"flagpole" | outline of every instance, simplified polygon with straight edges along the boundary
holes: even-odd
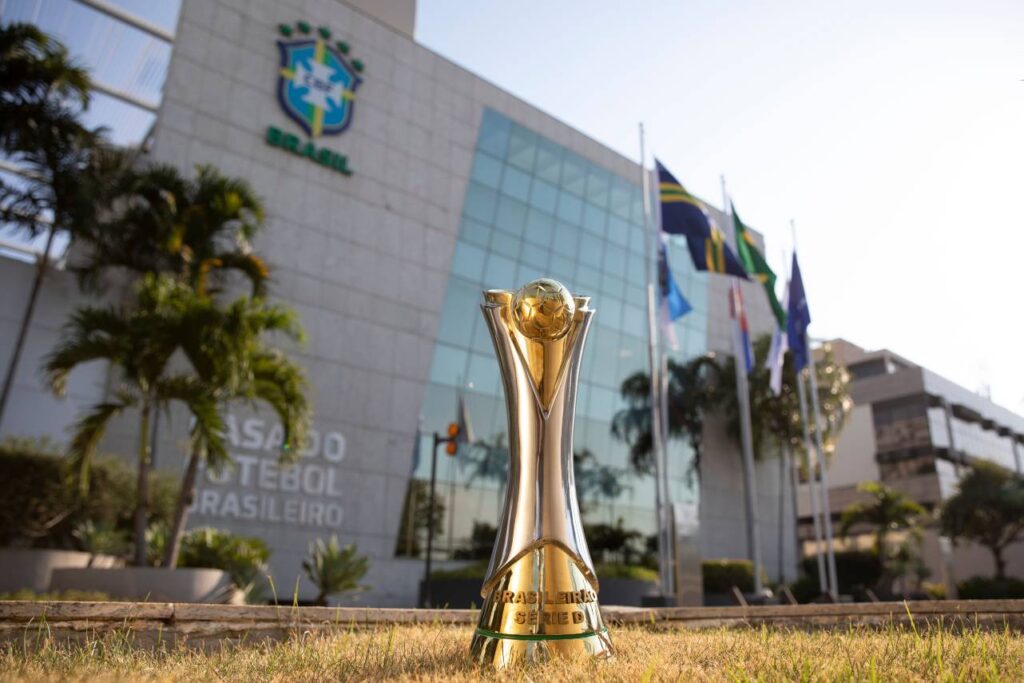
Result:
[[[746,509],[747,541],[748,550],[753,566],[754,592],[760,596],[763,589],[761,574],[762,568],[761,550],[758,529],[758,518],[756,496],[754,489],[754,468],[749,393],[746,363],[746,352],[738,318],[739,312],[737,305],[739,301],[738,289],[739,283],[731,280],[730,285],[731,308],[734,312],[732,325],[736,374],[736,388],[740,414],[741,441]],[[724,175],[720,177],[723,197],[723,210],[732,222],[732,215],[725,183]],[[731,226],[734,234],[736,226]]]
[[[799,528],[799,502],[798,491],[799,481],[797,469],[793,460],[792,444],[787,437],[783,444],[782,453],[786,471],[785,476],[788,480],[794,526],[793,532],[794,552],[797,573],[799,574],[803,557],[803,550],[801,546]],[[792,275],[791,270],[786,273],[783,306],[788,315],[790,279]],[[781,379],[783,375],[785,351],[788,351],[788,338],[783,356],[780,360],[779,375],[779,390],[781,396]],[[788,259],[786,251],[781,249],[783,268],[789,268],[790,259]],[[788,334],[788,330],[780,330],[780,335],[784,336]],[[780,555],[783,547],[780,541]],[[796,377],[799,381],[799,371]]]
[[[669,351],[670,340],[662,338],[670,333],[675,340],[675,334],[671,329],[673,323],[671,315],[666,314],[664,327],[654,327],[658,332],[658,355],[660,366],[657,381],[657,392],[659,397],[660,423],[662,430],[662,505],[665,510],[665,532],[668,539],[666,546],[669,550],[669,584],[670,594],[676,595],[676,515],[672,500],[672,490],[669,486]],[[660,206],[651,202],[650,211],[654,219],[653,223],[657,233],[654,242],[654,252],[662,248],[662,235],[657,227],[661,224],[660,217]],[[659,312],[666,312],[659,306],[655,306],[655,318]],[[666,270],[668,270],[668,245],[666,245]],[[657,260],[655,256],[654,267],[657,271]],[[672,272],[666,272],[671,280]],[[648,202],[650,197],[648,189]]]
[[[812,411],[815,430],[815,439],[821,490],[823,516],[829,581],[833,597],[838,600],[839,592],[835,560],[834,545],[829,497],[829,488],[827,474],[827,464],[824,453],[821,431],[818,426],[819,404],[816,370],[816,362],[810,346],[810,337],[805,333],[805,347],[808,353],[811,401]]]
[[[673,595],[673,578],[670,565],[672,561],[671,540],[666,528],[662,481],[664,448],[662,438],[660,401],[661,391],[660,366],[657,345],[656,303],[655,292],[655,258],[656,242],[651,217],[650,187],[646,166],[645,140],[643,123],[639,123],[640,169],[645,227],[644,231],[646,256],[648,335],[648,349],[650,373],[650,387],[651,433],[655,472],[655,496],[660,584],[663,597]]]
[[[799,369],[797,373],[797,384],[801,416],[808,472],[808,485],[811,503],[814,533],[815,537],[815,553],[817,561],[819,580],[819,587],[822,594],[829,593],[829,586],[827,582],[825,563],[822,553],[823,540],[819,512],[820,508],[817,489],[814,462],[812,458],[813,449],[809,429],[809,420],[807,408],[806,393],[803,377],[803,370]]]
[[[813,448],[809,430],[809,420],[803,374],[803,368],[798,368],[796,372],[801,411],[801,419],[802,423],[808,475],[808,488],[812,511],[813,527],[815,539],[815,553],[817,561],[820,589],[822,594],[831,593],[827,575],[826,564],[823,553],[824,541],[822,529],[820,494],[820,486],[816,472],[816,463],[812,458]],[[797,242],[797,235],[795,225],[795,220],[791,218],[790,223],[794,259],[796,258]]]

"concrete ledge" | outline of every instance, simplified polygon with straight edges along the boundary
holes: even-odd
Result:
[[[130,641],[140,646],[182,643],[198,647],[215,646],[225,641],[279,641],[296,633],[341,632],[353,629],[408,624],[427,624],[466,628],[476,625],[477,610],[426,610],[416,609],[243,606],[173,603],[113,603],[0,601],[0,642],[13,640],[24,643],[51,637],[70,641],[82,641],[112,633],[130,633]],[[915,628],[926,628],[939,622],[952,627],[1010,628],[1024,633],[1024,600],[996,600],[988,601],[943,601],[702,608],[665,608],[649,609],[609,606],[601,610],[610,625],[633,625],[664,629],[771,626],[789,628],[817,628],[880,627],[913,623]]]

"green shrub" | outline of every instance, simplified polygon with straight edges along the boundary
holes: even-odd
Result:
[[[219,569],[228,573],[233,583],[244,592],[248,603],[260,600],[265,589],[265,580],[270,551],[265,542],[259,538],[238,536],[226,531],[210,528],[197,528],[186,533],[183,539],[178,563],[179,567]]]
[[[603,563],[597,565],[596,569],[599,580],[604,579],[631,579],[645,581],[656,582],[660,579],[658,572],[647,567],[636,565],[627,565],[615,563]]]
[[[789,587],[795,599],[800,603],[808,603],[812,601],[820,595],[820,586],[818,578],[807,574],[803,574],[794,582]]]
[[[71,534],[76,540],[81,550],[91,553],[118,556],[126,555],[130,548],[130,543],[126,532],[95,524],[92,520],[86,520],[76,525]]]
[[[714,559],[702,561],[702,574],[705,593],[728,593],[734,585],[744,593],[752,592],[754,588],[753,564],[750,560],[728,559]],[[768,584],[767,575],[762,569],[762,584]]]
[[[317,604],[326,605],[329,596],[366,588],[358,583],[368,571],[369,563],[367,556],[359,555],[355,543],[341,547],[336,536],[332,536],[327,542],[320,538],[310,546],[310,558],[302,563],[303,568],[310,580],[318,589]]]
[[[0,443],[0,546],[19,545],[42,548],[77,549],[89,550],[74,535],[75,529],[90,521],[94,528],[130,534],[135,503],[135,471],[125,462],[115,458],[100,458],[93,464],[90,490],[85,497],[70,483],[64,460],[50,443],[24,440],[8,440]],[[154,520],[168,520],[171,516],[177,491],[177,481],[165,474],[155,474],[151,479],[151,510]]]
[[[1024,580],[1009,578],[1001,580],[988,577],[976,576],[961,582],[957,586],[959,599],[1019,599],[1024,598]]]
[[[922,588],[929,597],[934,600],[944,600],[948,598],[945,584],[924,581],[926,582],[922,582]]]
[[[875,588],[883,576],[883,567],[876,552],[872,551],[855,550],[835,552],[836,570],[840,594],[854,594],[861,593],[868,588]],[[814,555],[803,559],[801,565],[803,573],[809,577],[817,577],[817,559]],[[817,578],[814,585],[817,586]]]

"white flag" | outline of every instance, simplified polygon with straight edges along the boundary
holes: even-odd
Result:
[[[782,390],[782,377],[785,355],[788,348],[788,336],[785,330],[777,326],[773,335],[770,349],[764,366],[770,371],[770,388],[775,396],[780,395]],[[789,284],[787,281],[782,302],[782,310],[788,310]]]

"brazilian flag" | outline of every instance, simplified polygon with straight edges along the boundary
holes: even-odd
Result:
[[[656,166],[658,175],[662,230],[667,233],[685,236],[691,257],[697,270],[721,273],[748,279],[747,273],[726,242],[723,233],[709,221],[702,204],[696,198],[689,194],[670,172],[656,160]]]
[[[776,276],[767,263],[763,255],[758,251],[755,240],[750,232],[740,219],[734,205],[730,202],[735,231],[738,256],[745,270],[764,286],[774,315],[781,330],[786,328],[786,313],[776,296],[775,288]]]

